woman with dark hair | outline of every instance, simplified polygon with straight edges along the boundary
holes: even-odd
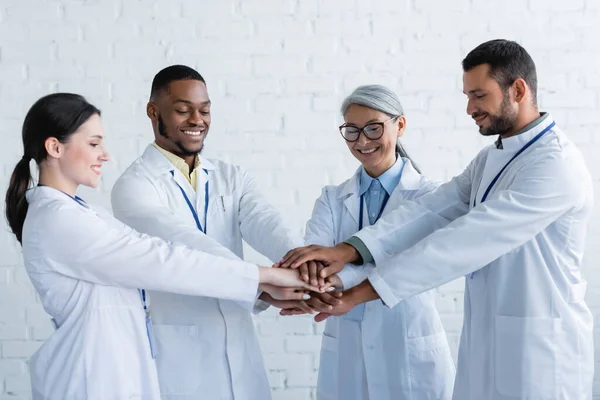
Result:
[[[6,196],[6,214],[10,227],[22,245],[26,270],[57,330],[30,359],[33,399],[160,399],[154,356],[152,328],[145,291],[136,288],[229,299],[245,303],[251,309],[259,288],[280,299],[301,299],[306,294],[293,288],[320,289],[303,283],[296,272],[262,267],[248,263],[214,256],[139,233],[124,225],[103,210],[93,209],[75,193],[79,185],[97,187],[102,165],[110,158],[103,144],[104,134],[98,109],[76,94],[58,93],[43,97],[32,106],[25,119],[22,132],[24,155],[15,167]],[[39,186],[29,189],[31,178],[29,165],[32,158],[39,167]]]

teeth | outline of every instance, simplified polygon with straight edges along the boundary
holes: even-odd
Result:
[[[372,153],[378,149],[376,148],[372,148],[374,149],[364,150],[360,150],[358,151],[364,154],[368,154]]]
[[[192,136],[197,136],[201,135],[202,132],[198,131],[182,131],[186,134]]]

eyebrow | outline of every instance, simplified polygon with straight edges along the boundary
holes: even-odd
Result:
[[[190,105],[194,105],[192,104],[194,103],[188,100],[180,99],[178,99],[174,101],[173,104],[178,103],[182,103]],[[203,105],[207,105],[211,104],[211,100],[208,100],[201,103]]]
[[[94,135],[90,137],[93,138],[97,138],[102,140],[103,138],[103,136],[101,135]]]
[[[474,89],[467,92],[469,93],[465,93],[463,90],[463,94],[475,94],[477,92],[481,92],[484,90],[482,89],[476,88],[478,89]]]

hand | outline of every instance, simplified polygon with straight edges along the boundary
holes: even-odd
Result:
[[[313,314],[315,311],[307,305],[305,301],[301,300],[280,300],[274,299],[268,292],[262,292],[259,298],[264,301],[275,307],[279,308],[283,310],[298,310],[293,314],[289,315],[308,314]]]
[[[313,295],[310,300],[307,301],[307,304],[318,313],[314,318],[316,322],[321,322],[323,321],[332,315],[339,316],[346,314],[357,304],[359,304],[349,290],[349,291],[345,293],[335,292],[334,299],[323,297],[323,295],[332,295],[330,294],[325,294]],[[295,309],[290,310],[281,310],[279,315],[299,315],[299,310]]]
[[[259,267],[259,288],[264,290],[262,286],[266,285],[304,289],[316,292],[324,292],[329,285],[325,285],[324,287],[319,287],[308,284],[301,279],[297,270],[284,269],[280,268]]]
[[[318,273],[320,278],[325,278],[338,272],[343,268],[344,264],[358,259],[359,255],[353,247],[345,243],[341,243],[334,247],[327,247],[312,245],[296,249],[289,251],[277,265],[282,268],[297,268],[304,263],[311,261],[321,261],[325,267]]]
[[[371,301],[379,298],[379,296],[369,281],[367,280],[357,286],[352,288],[347,291],[343,292],[342,304],[335,306],[330,310],[322,311],[314,317],[316,322],[320,322],[332,315],[340,316],[350,311],[352,308],[361,303]]]
[[[313,285],[321,287],[325,285],[325,279],[322,277],[320,277],[320,273],[325,267],[321,262],[317,261],[308,261],[308,262],[301,264],[298,269],[299,269],[300,275],[304,281]]]
[[[332,310],[334,306],[341,305],[342,301],[339,299],[343,296],[341,292],[318,293],[310,292],[310,299],[305,302],[311,310],[311,314],[315,312],[328,312]],[[304,314],[307,312],[301,312],[296,308],[292,309],[281,309],[280,315],[286,316],[287,315],[293,315]]]
[[[270,296],[273,300],[307,300],[311,298],[305,289],[298,288],[282,287],[269,284],[262,284],[261,289]]]

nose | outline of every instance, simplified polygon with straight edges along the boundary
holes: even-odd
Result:
[[[473,104],[472,100],[470,99],[468,99],[466,111],[468,115],[472,115],[476,110],[476,108]]]
[[[199,110],[196,110],[190,114],[190,119],[189,117],[188,121],[191,125],[201,126],[205,125],[205,122],[201,115]]]
[[[371,140],[363,133],[365,132],[360,132],[358,140],[357,139],[356,143],[362,146],[369,144]]]
[[[110,153],[109,155],[108,151],[104,150],[100,157],[100,159],[102,162],[106,162],[110,160]]]

